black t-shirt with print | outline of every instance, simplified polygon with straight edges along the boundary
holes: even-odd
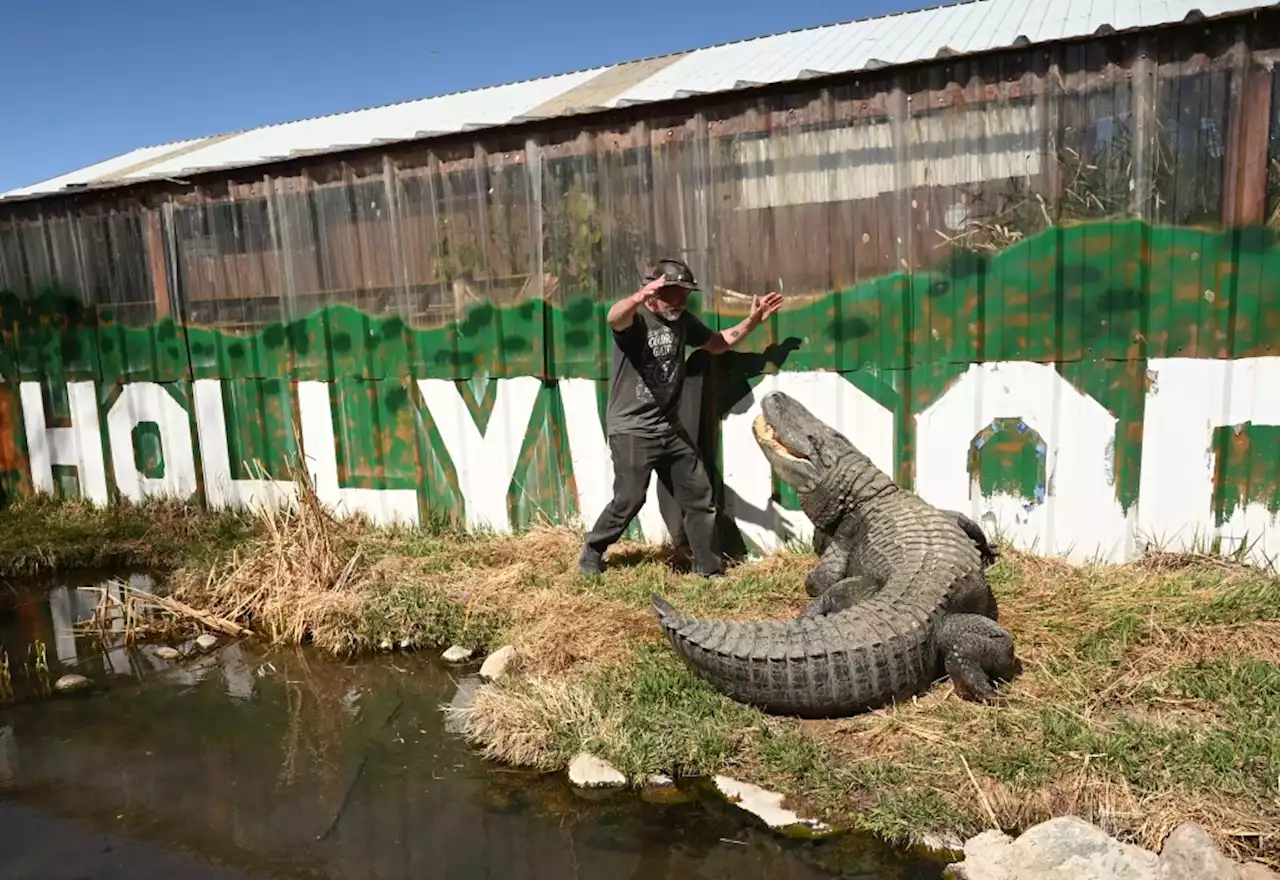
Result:
[[[699,319],[686,309],[676,321],[667,321],[642,305],[635,311],[631,325],[622,331],[613,331],[611,381],[606,422],[608,435],[629,434],[659,439],[671,434],[678,419],[677,409],[686,369],[686,346],[701,347],[712,337],[712,331]]]

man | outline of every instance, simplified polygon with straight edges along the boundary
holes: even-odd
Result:
[[[606,317],[613,331],[611,383],[606,420],[608,439],[614,466],[614,495],[587,536],[579,563],[584,574],[602,573],[604,551],[618,539],[645,502],[650,476],[654,470],[682,511],[696,574],[713,577],[722,574],[721,560],[714,547],[715,516],[710,479],[690,436],[679,425],[678,406],[685,375],[685,346],[693,346],[717,355],[730,349],[782,306],[782,295],[772,292],[762,300],[753,297],[750,315],[732,329],[714,333],[686,309],[689,293],[698,289],[690,267],[677,260],[661,260],[645,287],[615,303]]]

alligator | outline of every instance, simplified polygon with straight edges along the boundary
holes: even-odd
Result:
[[[775,472],[797,491],[802,508],[817,529],[830,536],[826,553],[848,553],[860,578],[872,587],[867,593],[836,601],[823,613],[786,620],[725,621],[684,616],[657,592],[650,597],[661,630],[685,663],[720,692],[772,714],[814,718],[844,717],[922,695],[940,678],[949,677],[959,696],[976,702],[1000,702],[995,682],[1012,680],[1021,670],[1010,635],[997,621],[997,605],[986,579],[982,552],[954,517],[899,486],[844,436],[818,419],[796,400],[776,390],[762,399],[762,412],[752,425],[756,441]]]
[[[859,556],[852,552],[851,536],[833,534],[829,529],[815,529],[812,542],[814,550],[819,556],[819,563],[805,579],[805,591],[811,597],[817,597],[804,609],[803,616],[821,616],[870,598],[879,588],[879,584],[861,568]],[[953,518],[979,551],[984,567],[989,567],[997,561],[999,553],[990,543],[981,527],[964,514],[953,510],[943,510],[944,514]]]

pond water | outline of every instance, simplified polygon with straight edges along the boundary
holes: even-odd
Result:
[[[12,689],[0,702],[0,874],[10,880],[76,878],[355,878],[379,880],[438,878],[735,878],[885,878],[923,880],[941,877],[941,864],[894,852],[873,839],[853,835],[813,842],[786,840],[718,797],[694,792],[683,803],[653,804],[628,791],[590,798],[574,791],[562,774],[543,775],[511,770],[481,760],[446,728],[440,706],[451,700],[464,673],[445,668],[427,654],[401,654],[358,663],[342,663],[305,650],[262,650],[224,639],[215,650],[166,662],[152,648],[112,647],[68,631],[91,614],[99,595],[76,588],[102,583],[89,573],[52,585],[0,585],[0,646],[9,662]],[[79,672],[94,681],[93,690],[73,695],[52,693],[47,686],[66,672]]]

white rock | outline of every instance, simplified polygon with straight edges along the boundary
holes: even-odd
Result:
[[[1015,880],[1012,872],[1013,850],[1013,839],[998,830],[988,830],[977,835],[964,843],[962,848],[964,855],[963,861],[949,867],[945,875],[960,880]]]
[[[515,648],[509,644],[495,651],[486,658],[479,671],[480,676],[489,680],[495,680],[501,677],[505,673],[515,657]]]
[[[175,660],[181,656],[178,650],[170,646],[160,646],[155,649],[154,655],[163,660]]]
[[[81,690],[91,685],[89,679],[82,675],[78,674],[65,674],[55,681],[54,688],[60,692],[71,692]]]
[[[379,644],[379,649],[385,651],[390,651],[394,646],[391,640],[384,638]]]
[[[1240,880],[1280,880],[1280,875],[1266,866],[1256,862],[1248,862],[1239,867]]]
[[[644,778],[643,784],[648,787],[653,788],[669,788],[675,785],[674,780],[669,776],[665,774],[652,774]]]
[[[626,776],[603,760],[593,755],[583,752],[576,756],[569,766],[568,775],[572,784],[580,788],[620,787],[626,785]]]
[[[1154,877],[1158,857],[1153,853],[1139,847],[1117,841],[1101,829],[1074,815],[1049,820],[1026,830],[1013,845],[1019,870],[1031,876],[1067,876],[1084,880],[1088,877],[1096,877],[1100,880],[1149,880]]]
[[[460,663],[470,659],[473,653],[472,649],[457,645],[453,645],[442,654],[442,659],[447,662],[452,663]]]
[[[206,651],[210,650],[218,644],[218,637],[209,633],[202,633],[195,641],[196,647],[202,651]]]
[[[984,832],[964,844],[965,860],[948,869],[948,874],[960,880],[1047,880],[1070,877],[1074,880],[1155,880],[1158,858],[1155,853],[1113,839],[1102,830],[1078,817],[1069,816],[1055,818],[1027,829],[1016,841],[997,831]]]
[[[727,798],[743,809],[756,815],[772,828],[783,828],[796,825],[807,825],[816,832],[824,833],[830,830],[830,826],[817,820],[801,818],[798,814],[782,807],[783,795],[768,791],[758,786],[723,776],[714,776],[714,782],[718,790]]]
[[[1201,826],[1194,822],[1188,821],[1182,823],[1167,836],[1161,847],[1156,875],[1159,880],[1240,880],[1239,867],[1221,851],[1215,842]]]

